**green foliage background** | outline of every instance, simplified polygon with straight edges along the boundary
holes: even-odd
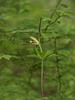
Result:
[[[59,0],[0,0],[0,100],[75,100],[75,49],[74,42],[75,34],[75,23],[74,19],[75,1],[73,0],[62,0],[62,4],[65,4],[69,7],[65,6],[61,6],[61,4],[56,12],[63,16],[55,23],[50,26],[46,34],[43,30],[46,26],[52,11],[56,5],[58,1]],[[38,59],[28,57],[28,55],[32,54],[35,52],[34,47],[34,45],[20,45],[23,44],[28,43],[30,40],[30,36],[34,36],[34,37],[38,38],[39,20],[41,16],[43,18],[42,25],[41,36],[44,40],[41,43],[44,51],[53,52],[55,48],[54,47],[54,39],[52,38],[58,38],[57,41],[57,51],[59,55],[64,55],[62,56],[58,56],[59,60],[59,65],[61,76],[61,81],[62,85],[61,92],[58,91],[58,88],[59,84],[57,75],[55,57],[57,56],[51,56],[44,61],[44,93],[46,97],[44,98],[40,97],[40,68],[41,70],[40,64],[40,60]],[[56,19],[57,15],[55,14],[52,20],[53,21]]]

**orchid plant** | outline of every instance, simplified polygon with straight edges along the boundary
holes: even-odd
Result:
[[[38,40],[34,37],[30,37],[31,41],[29,42],[32,44],[38,45],[40,51],[37,50],[39,49],[35,47],[35,50],[36,54],[29,55],[28,57],[32,57],[37,58],[41,60],[41,93],[42,97],[44,94],[43,85],[43,81],[44,77],[43,76],[44,70],[43,66],[44,68],[43,64],[44,66],[43,62],[44,64],[44,59],[49,56],[52,55],[48,52],[43,52],[41,44],[39,40]]]

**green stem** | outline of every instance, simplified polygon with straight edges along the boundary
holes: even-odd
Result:
[[[41,60],[41,96],[44,96],[43,83],[44,77],[43,73],[44,75],[43,64],[43,60]],[[42,48],[40,44],[39,45],[40,51],[42,54]]]
[[[43,74],[43,59],[41,62],[41,95],[43,96],[44,95],[43,86],[43,77],[44,79]]]
[[[42,54],[42,48],[40,44],[39,45],[40,51]]]

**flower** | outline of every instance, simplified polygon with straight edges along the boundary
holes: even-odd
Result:
[[[30,37],[32,40],[29,42],[35,44],[39,44],[39,41],[34,37]]]

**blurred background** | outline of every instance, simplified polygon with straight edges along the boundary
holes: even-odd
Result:
[[[59,0],[0,0],[0,100],[51,100],[75,100],[75,51],[75,40],[74,42],[75,36],[75,19],[74,21],[75,16],[74,11],[75,13],[75,0],[62,0],[61,4],[59,5],[58,10],[60,13],[64,13],[68,15],[65,15],[59,19],[59,26],[57,23],[49,28],[53,35],[50,36],[53,36],[55,31],[59,32],[57,33],[63,38],[61,38],[57,41],[58,43],[58,47],[64,48],[62,52],[58,52],[64,54],[64,55],[69,58],[66,59],[62,57],[59,65],[61,66],[60,69],[61,69],[62,79],[61,77],[62,87],[61,93],[59,96],[58,89],[58,81],[56,77],[54,58],[49,59],[45,60],[44,65],[45,74],[44,87],[44,92],[45,96],[48,96],[45,98],[41,98],[40,95],[40,65],[39,60],[38,60],[34,58],[28,58],[27,56],[34,53],[34,46],[30,45],[19,45],[21,44],[28,43],[30,40],[30,36],[35,36],[37,39],[38,35],[39,23],[40,17],[44,18],[44,20],[42,23],[42,29],[45,28],[52,12],[56,5]],[[51,38],[51,40],[44,43],[42,43],[43,48],[45,51],[48,50],[53,50],[53,41]],[[64,7],[60,5],[62,4],[66,4]],[[57,15],[54,15],[53,19],[55,19]],[[42,35],[43,38],[46,35]],[[12,57],[9,55],[13,55]]]

